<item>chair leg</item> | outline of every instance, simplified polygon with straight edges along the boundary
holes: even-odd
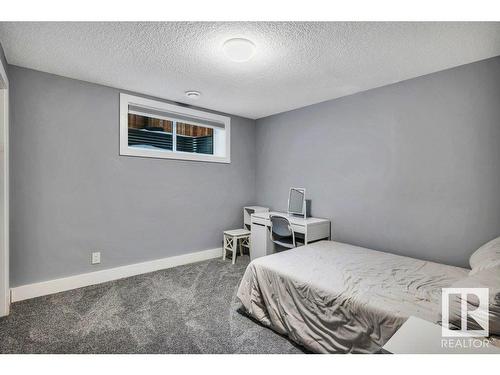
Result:
[[[240,256],[244,255],[243,254],[242,245],[243,239],[240,239],[239,244]]]
[[[237,239],[233,237],[232,240],[232,263],[234,266],[235,262],[237,253]]]
[[[223,260],[226,260],[226,254],[227,238],[225,234],[223,237]]]
[[[240,244],[241,253],[242,255],[242,251],[241,247],[245,247],[247,248],[249,253],[250,253],[250,238],[248,237],[243,237],[241,240],[241,246]]]

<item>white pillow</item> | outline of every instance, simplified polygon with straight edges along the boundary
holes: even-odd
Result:
[[[489,268],[494,267],[500,266],[500,237],[497,237],[482,246],[472,254],[469,260],[470,265],[472,270],[470,273],[471,276],[481,271]]]
[[[451,287],[462,288],[488,288],[489,292],[489,331],[490,335],[500,335],[500,266],[480,271],[471,276],[469,276],[454,283]],[[449,306],[450,310],[449,315],[450,319],[450,323],[460,326],[461,312],[461,300],[458,295],[450,300]],[[474,310],[478,305],[477,297],[471,294],[471,298],[468,298],[469,310]],[[481,329],[474,321],[468,320],[468,326],[472,329]]]

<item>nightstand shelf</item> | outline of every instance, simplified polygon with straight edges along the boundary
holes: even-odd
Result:
[[[255,213],[264,212],[269,212],[269,208],[268,207],[256,206],[247,206],[243,208],[244,228],[248,230],[251,230],[251,215]]]
[[[466,347],[466,345],[458,345],[464,341],[456,342],[456,340],[471,340],[468,338],[462,338],[458,337],[450,338],[442,336],[442,327],[438,325],[413,316],[411,316],[388,341],[384,346],[382,351],[383,353],[404,354],[500,354],[500,348],[497,347],[490,341],[488,346],[480,347]],[[475,338],[474,340],[480,341],[487,340],[486,338]],[[456,344],[452,341],[455,340]]]

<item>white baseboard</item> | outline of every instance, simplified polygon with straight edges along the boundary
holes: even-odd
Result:
[[[37,297],[56,293],[124,278],[137,275],[174,267],[181,265],[202,261],[222,256],[222,248],[217,248],[176,256],[123,266],[57,279],[25,285],[17,287],[11,289],[11,301],[15,302]]]

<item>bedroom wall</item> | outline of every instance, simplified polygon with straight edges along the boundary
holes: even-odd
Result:
[[[482,244],[500,234],[500,58],[497,57],[391,85],[257,120],[257,202],[279,210],[286,210],[288,190],[291,186],[307,188],[307,197],[312,199],[312,215],[331,219],[334,239],[353,244],[458,266],[468,266],[469,255]]]
[[[242,226],[242,206],[255,202],[255,121],[231,116],[231,164],[196,162],[119,156],[119,90],[13,66],[10,66],[12,131],[11,138],[11,287],[103,269],[214,248],[221,246],[223,230]],[[102,263],[96,266],[90,265],[90,251],[101,251]]]

